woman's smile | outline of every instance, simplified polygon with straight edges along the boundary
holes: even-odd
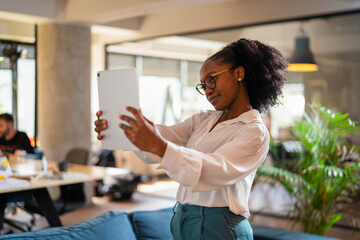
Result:
[[[214,103],[220,95],[221,94],[215,94],[217,95],[212,95],[208,97],[209,102],[214,105]]]

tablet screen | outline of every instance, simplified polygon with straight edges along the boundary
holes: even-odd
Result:
[[[131,106],[138,109],[139,107],[139,94],[137,73],[135,68],[127,68],[129,69],[110,70],[98,72],[98,85],[99,109],[103,111],[101,119],[107,119],[109,128],[102,132],[105,137],[101,140],[103,148],[115,150],[138,150],[138,148],[131,143],[123,132],[118,126],[120,122],[125,123],[119,119],[119,114],[124,114],[133,117],[131,113],[125,110],[126,106]]]

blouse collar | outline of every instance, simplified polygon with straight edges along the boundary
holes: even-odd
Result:
[[[252,122],[257,120],[261,120],[261,116],[259,112],[255,109],[252,109],[248,111],[243,113],[237,117],[233,119],[227,120],[221,123],[226,124],[231,124],[239,122],[244,122],[242,123],[248,124]],[[217,111],[217,118],[219,118],[222,114],[224,112],[220,111]]]

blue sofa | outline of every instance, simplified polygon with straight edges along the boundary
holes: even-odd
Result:
[[[19,233],[0,236],[0,239],[14,240],[18,239],[25,240],[97,240],[138,240],[168,240],[172,239],[170,228],[170,222],[172,215],[172,209],[168,208],[154,211],[139,211],[128,214],[123,212],[111,211],[105,213],[93,219],[68,227],[55,227],[29,232]],[[309,240],[334,240],[334,238],[328,238],[314,235],[291,231],[254,225],[252,225],[254,232],[254,239],[257,240]]]

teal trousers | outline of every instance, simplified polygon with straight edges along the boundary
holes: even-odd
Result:
[[[177,202],[174,208],[174,214],[171,221],[171,230],[174,240],[241,240],[253,240],[253,232],[251,226],[246,218],[240,215],[237,215],[231,212],[228,207],[205,207],[194,205],[181,204]]]

